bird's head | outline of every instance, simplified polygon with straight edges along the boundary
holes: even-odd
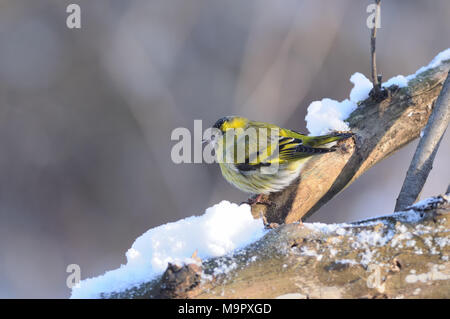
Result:
[[[242,117],[236,116],[225,116],[216,121],[212,128],[215,129],[210,139],[207,139],[203,141],[205,143],[216,142],[217,138],[225,134],[226,131],[230,129],[245,129],[248,124],[248,119]]]
[[[229,129],[236,129],[240,128],[244,129],[247,125],[248,123],[248,119],[242,117],[234,116],[225,116],[216,121],[216,122],[213,126],[213,128],[219,129],[222,133]]]

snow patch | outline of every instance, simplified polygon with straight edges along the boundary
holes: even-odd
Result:
[[[357,236],[359,244],[360,243],[366,244],[369,246],[381,246],[385,245],[391,238],[393,234],[389,233],[391,235],[386,235],[381,232],[373,230],[361,230]]]
[[[401,88],[404,87],[406,87],[408,84],[408,78],[402,75],[399,75],[395,76],[390,79],[382,84],[382,86],[387,88],[393,85],[396,85]]]
[[[349,116],[357,107],[359,101],[363,101],[369,97],[369,93],[373,86],[371,81],[361,73],[356,72],[350,78],[350,82],[354,85],[350,93],[349,98],[339,102],[333,99],[325,98],[319,101],[313,101],[308,107],[305,119],[307,128],[311,135],[323,135],[333,131],[349,131],[349,126],[345,121]],[[407,86],[409,81],[413,79],[419,74],[430,69],[438,66],[444,61],[450,59],[450,48],[441,52],[426,66],[419,68],[416,73],[407,76],[399,75],[393,77],[381,84],[384,88],[392,85],[396,85],[401,88]]]
[[[420,68],[413,74],[407,76],[399,75],[393,77],[381,85],[384,87],[388,87],[392,85],[396,85],[400,87],[406,87],[409,81],[413,79],[418,75],[428,70],[436,67],[440,65],[444,61],[450,59],[450,47],[436,55],[430,63],[426,66]]]
[[[303,225],[308,228],[314,231],[316,231],[326,233],[336,232],[338,235],[342,235],[346,234],[346,230],[343,228],[348,227],[354,227],[354,225],[349,224],[345,223],[335,224],[328,224],[317,222],[313,222],[315,223],[304,223]]]
[[[434,206],[438,204],[442,203],[446,200],[442,197],[438,196],[439,197],[433,197],[427,198],[418,202],[408,208],[413,208],[417,210],[421,210],[421,211],[429,209]]]
[[[447,48],[447,49],[443,51],[436,55],[436,57],[426,66],[419,68],[414,74],[407,76],[408,80],[410,80],[414,78],[419,74],[428,70],[436,67],[440,65],[442,62],[450,59],[450,48]]]
[[[339,259],[341,260],[337,260],[334,262],[341,264],[357,265],[359,264],[354,260],[348,259]]]
[[[354,86],[350,93],[350,101],[356,103],[363,100],[367,99],[369,96],[369,92],[372,90],[373,86],[372,82],[362,74],[358,72],[355,72],[350,78],[350,83],[351,81],[354,85]]]
[[[226,201],[222,202],[207,209],[203,215],[190,217],[171,223],[152,228],[136,239],[132,246],[126,253],[127,263],[116,270],[109,271],[100,276],[83,280],[73,288],[71,298],[99,298],[101,293],[107,294],[113,292],[119,292],[146,282],[153,280],[165,270],[169,262],[181,264],[196,262],[190,257],[197,250],[197,256],[203,259],[221,256],[243,247],[259,239],[265,234],[264,226],[261,219],[255,220],[252,216],[250,206],[246,204],[239,205]],[[223,269],[219,269],[218,272],[231,270],[235,265],[224,265]]]
[[[314,101],[309,105],[305,119],[307,123],[306,127],[309,131],[311,135],[323,135],[335,130],[342,131],[348,131],[349,129],[348,124],[343,121],[357,108],[357,102],[366,99],[372,87],[372,83],[362,74],[357,72],[350,77],[350,80],[354,85],[350,93],[349,99],[346,99],[341,102],[327,98],[325,98],[320,101]]]
[[[343,131],[348,131],[349,127],[344,121],[357,107],[356,103],[354,103],[347,99],[341,102],[327,98],[320,101],[315,101],[310,104],[305,119],[307,123],[306,127],[309,131],[311,135],[324,135],[334,130]]]

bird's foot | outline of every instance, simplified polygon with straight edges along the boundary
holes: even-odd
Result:
[[[266,229],[275,229],[279,227],[280,225],[278,223],[272,222],[269,223],[267,220],[267,219],[263,213],[261,213],[260,216],[263,222],[265,230]]]
[[[277,223],[266,223],[268,224],[264,224],[265,229],[275,229],[279,227],[280,225]]]
[[[245,201],[240,204],[250,204],[248,205],[260,204],[268,206],[272,206],[274,204],[272,201],[264,199],[262,199],[263,194],[259,194],[259,195],[250,198],[246,201]]]

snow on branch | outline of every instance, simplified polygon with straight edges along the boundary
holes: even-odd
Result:
[[[146,282],[120,290],[99,294],[105,298],[376,298],[447,298],[450,294],[450,215],[449,194],[427,199],[401,212],[357,222],[345,224],[297,223],[287,224],[266,232],[262,238],[242,248],[231,251],[223,255],[202,260],[196,257],[184,264],[169,264],[165,272]],[[185,232],[190,233],[189,227]]]
[[[226,201],[222,202],[207,209],[203,215],[190,217],[151,229],[136,239],[131,248],[126,252],[127,264],[122,266],[118,269],[106,272],[105,274],[95,278],[90,278],[82,281],[72,289],[72,298],[99,298],[103,296],[107,296],[113,292],[117,293],[153,280],[165,270],[168,264],[179,265],[186,263],[195,263],[197,257],[202,259],[224,255],[234,250],[241,248],[260,238],[265,234],[264,225],[261,219],[253,219],[249,205],[243,205],[239,206]]]

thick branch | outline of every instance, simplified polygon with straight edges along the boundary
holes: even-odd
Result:
[[[450,224],[450,207],[448,195],[431,199],[404,212],[350,224],[329,225],[321,224],[287,224],[271,231],[259,241],[229,256],[215,258],[204,261],[202,265],[194,264],[182,266],[170,265],[162,277],[157,280],[121,293],[110,295],[106,297],[135,298],[273,298],[277,297],[314,298],[446,298],[450,295],[450,244],[449,240]]]
[[[450,116],[450,72],[445,81],[440,94],[437,100],[427,124],[424,130],[424,133],[417,147],[409,168],[401,190],[396,202],[395,211],[399,211],[413,204],[418,198],[421,192],[431,170],[435,155],[439,147],[440,142],[447,128]]]
[[[408,83],[408,87],[400,89],[390,88],[388,97],[379,103],[375,102],[370,98],[363,102],[350,116],[348,120],[351,129],[356,135],[355,140],[347,140],[337,152],[322,155],[307,162],[298,180],[282,192],[274,193],[262,199],[272,201],[272,206],[257,204],[252,205],[252,212],[257,218],[262,214],[266,216],[268,222],[283,223],[291,223],[311,215],[324,204],[363,174],[366,170],[418,137],[429,118],[435,101],[439,94],[450,67],[450,61],[445,61],[440,65],[433,69],[428,70],[418,75]]]

